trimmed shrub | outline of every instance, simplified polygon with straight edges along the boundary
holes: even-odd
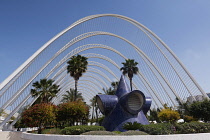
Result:
[[[142,125],[142,124],[135,122],[131,123],[133,122],[128,122],[123,125],[123,129],[128,130],[135,130],[139,129]]]
[[[53,128],[51,129],[44,129],[42,132],[42,134],[61,134],[61,129],[57,128]]]
[[[114,132],[104,131],[90,131],[88,132],[83,133],[80,135],[118,135],[118,134]]]
[[[120,135],[148,135],[148,133],[140,131],[128,131],[120,133]]]
[[[206,133],[210,132],[210,124],[208,123],[192,122],[190,123],[185,123],[180,125],[176,125],[176,128],[178,132],[176,132],[182,134],[197,133]]]
[[[143,125],[138,129],[141,131],[143,131],[151,135],[164,135],[173,134],[175,133],[175,129],[173,128],[175,128],[172,124],[168,123],[160,123],[156,124]]]
[[[75,126],[67,127],[61,130],[61,134],[68,135],[79,135],[86,132],[93,131],[105,131],[105,128],[102,126],[88,126],[82,125],[80,126]]]

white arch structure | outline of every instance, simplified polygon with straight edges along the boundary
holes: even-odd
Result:
[[[59,94],[60,96],[73,85],[73,79],[69,77],[66,71],[67,62],[70,57],[79,53],[87,57],[89,63],[87,72],[81,79],[83,82],[83,86],[80,85],[78,89],[82,92],[90,93],[90,95],[86,95],[86,103],[95,94],[105,87],[108,87],[107,83],[118,80],[121,76],[120,65],[128,58],[133,59],[139,63],[139,72],[133,79],[133,84],[135,88],[141,90],[147,96],[151,96],[153,100],[152,107],[161,107],[165,103],[173,107],[177,105],[176,98],[181,102],[183,102],[189,97],[194,98],[197,94],[207,98],[206,94],[171,50],[161,39],[145,26],[138,22],[130,18],[121,15],[113,14],[100,14],[90,16],[80,19],[55,36],[45,44],[8,77],[0,85],[0,109],[4,111],[6,109],[11,111],[7,118],[0,124],[1,127],[6,124],[15,113],[20,112],[23,107],[29,105],[36,100],[29,95],[33,82],[37,81],[43,78],[50,78],[54,80],[56,84],[59,84],[62,89]],[[54,101],[59,102],[55,97]],[[92,78],[96,80],[87,79]]]

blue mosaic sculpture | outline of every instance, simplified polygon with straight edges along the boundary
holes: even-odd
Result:
[[[97,95],[96,97],[97,103],[99,107],[100,110],[105,117],[102,123],[102,127],[103,125],[107,131],[127,131],[122,128],[122,127],[125,123],[130,122],[136,122],[140,123],[144,125],[149,124],[149,123],[145,115],[148,111],[150,109],[151,103],[152,102],[150,97],[145,97],[145,96],[142,92],[138,90],[130,91],[125,81],[124,76],[121,76],[121,78],[116,92],[115,95]]]

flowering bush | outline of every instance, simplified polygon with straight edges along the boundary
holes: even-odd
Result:
[[[179,119],[180,119],[180,114],[177,112],[169,108],[165,108],[167,109],[163,109],[158,113],[158,117],[159,117],[161,121],[165,121],[170,123],[174,123],[175,122]]]

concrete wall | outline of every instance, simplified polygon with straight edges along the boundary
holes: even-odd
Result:
[[[21,138],[22,132],[18,132],[6,131],[0,131],[0,140],[24,140]]]
[[[168,135],[151,135],[127,136],[105,136],[87,135],[47,135],[31,134],[23,132],[22,137],[25,140],[209,140],[210,138],[210,133],[194,134],[186,134]]]

